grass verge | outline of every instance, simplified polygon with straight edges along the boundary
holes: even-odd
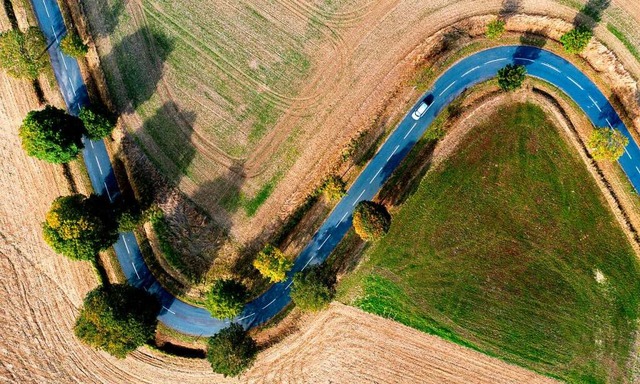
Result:
[[[571,382],[620,382],[631,379],[627,370],[638,314],[638,295],[640,291],[640,268],[626,237],[607,208],[599,190],[577,155],[563,139],[541,109],[531,104],[516,104],[499,110],[462,141],[457,154],[427,174],[416,191],[394,216],[390,234],[368,249],[358,270],[340,283],[339,294],[341,301],[526,367]]]

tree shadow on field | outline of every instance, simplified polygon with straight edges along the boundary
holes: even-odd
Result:
[[[115,99],[120,112],[131,112],[150,99],[155,92],[158,84],[162,78],[164,63],[167,58],[174,48],[173,40],[162,32],[145,27],[125,37],[113,47],[111,53],[102,59],[111,67],[118,70],[126,96],[126,100]]]
[[[546,45],[547,41],[546,34],[546,29],[541,31],[532,31],[532,30],[524,32],[520,37],[520,43],[523,45],[533,46],[538,48],[542,48]]]
[[[501,8],[499,12],[499,19],[506,20],[511,17],[521,12],[522,10],[521,0],[503,0]]]
[[[573,23],[575,27],[584,27],[593,30],[600,21],[601,21],[603,12],[610,6],[611,0],[588,0],[586,4],[581,8],[579,12],[575,17]]]
[[[126,7],[126,0],[80,0],[81,4],[86,1],[92,3],[91,7],[94,12],[100,16],[100,23],[90,22],[91,32],[94,38],[101,37],[107,37],[113,33],[124,15]],[[86,10],[86,5],[82,4]]]

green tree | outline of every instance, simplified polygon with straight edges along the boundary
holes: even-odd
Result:
[[[342,178],[336,175],[332,175],[327,178],[323,184],[321,189],[326,198],[330,201],[337,201],[341,199],[346,193],[346,185]]]
[[[497,19],[488,23],[486,33],[486,37],[490,39],[496,39],[500,37],[501,37],[505,30],[505,23],[503,20]]]
[[[583,51],[590,41],[593,36],[593,32],[588,28],[583,26],[579,26],[566,33],[561,36],[560,41],[563,45],[566,52],[571,53],[579,53]]]
[[[17,30],[10,30],[0,34],[0,67],[7,71],[8,74],[14,77],[29,80],[35,80],[48,63],[48,56],[46,53],[46,45],[44,37],[40,30],[36,27],[30,27],[24,32]]]
[[[354,210],[353,221],[354,231],[365,241],[374,241],[379,239],[385,235],[389,230],[391,222],[391,218],[388,212],[384,206],[370,201],[360,201]]]
[[[23,121],[19,131],[19,135],[22,140],[22,145],[28,155],[52,163],[66,163],[76,158],[79,154],[83,146],[81,139],[84,131],[81,121],[77,118],[67,114],[64,110],[48,105],[43,110],[33,111],[29,112]]]
[[[62,52],[67,55],[78,59],[84,57],[88,52],[88,47],[77,33],[70,32],[61,40],[60,47]]]
[[[587,143],[595,160],[614,161],[618,160],[623,153],[625,148],[629,142],[628,138],[622,134],[619,130],[611,128],[601,127],[603,128],[597,128],[592,131]]]
[[[95,348],[103,350],[116,357],[123,358],[139,346],[151,340],[154,336],[157,324],[157,316],[161,307],[156,297],[141,289],[124,284],[116,284],[108,286],[100,286],[88,293],[75,324],[74,331],[75,335],[85,343]]]
[[[253,262],[253,266],[260,272],[262,276],[269,278],[273,282],[278,282],[283,280],[286,278],[286,274],[291,268],[293,264],[280,249],[277,248],[269,244],[260,252],[259,252],[256,258]]]
[[[100,140],[112,133],[116,123],[116,117],[104,108],[95,106],[89,106],[87,107],[82,107],[78,115],[84,126],[88,137],[93,140]]]
[[[330,303],[334,296],[334,291],[332,285],[327,280],[319,266],[315,266],[295,274],[291,291],[290,296],[295,305],[304,311],[317,311],[323,309]]]
[[[224,319],[228,319],[236,317],[241,311],[248,297],[248,293],[246,287],[242,284],[232,279],[217,279],[214,283],[210,290],[206,295],[205,306],[209,311],[213,317]]]
[[[207,357],[214,372],[228,376],[236,376],[243,372],[252,364],[255,359],[258,349],[256,342],[248,335],[241,325],[234,323],[208,339]]]
[[[522,65],[508,64],[503,68],[498,71],[498,83],[501,89],[507,91],[511,91],[519,88],[522,84],[525,78],[526,72],[526,68]]]
[[[111,246],[117,239],[117,226],[109,209],[109,203],[94,194],[89,197],[79,194],[56,198],[53,202],[42,226],[44,239],[56,252],[76,260],[94,260],[97,253]]]

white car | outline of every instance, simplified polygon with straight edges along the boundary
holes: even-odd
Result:
[[[422,101],[420,104],[412,114],[412,118],[415,120],[419,120],[425,113],[428,110],[429,106],[426,101]]]

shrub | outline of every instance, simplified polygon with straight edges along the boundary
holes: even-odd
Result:
[[[78,59],[83,57],[88,53],[88,47],[77,33],[70,32],[61,40],[60,47],[62,52],[67,55]]]
[[[156,297],[141,289],[124,284],[115,284],[108,286],[100,286],[92,291],[85,297],[83,306],[75,323],[74,332],[77,337],[85,343],[97,349],[101,349],[118,358],[123,358],[138,347],[154,337],[157,323],[157,316],[161,307]]]
[[[390,227],[391,217],[384,206],[370,201],[360,201],[356,207],[353,217],[353,224],[355,232],[365,241],[374,241],[379,239],[387,233]]]
[[[116,119],[106,108],[94,106],[90,106],[88,107],[82,107],[79,112],[78,116],[83,123],[88,137],[93,140],[99,140],[109,136],[115,127]]]
[[[501,37],[504,32],[505,28],[505,23],[503,20],[497,19],[488,23],[486,33],[486,37],[492,39],[496,39],[500,37]]]
[[[248,297],[248,293],[246,287],[242,284],[232,279],[217,279],[214,283],[210,290],[206,296],[205,305],[213,317],[224,319],[228,319],[236,317],[241,311]]]
[[[239,324],[234,324],[222,330],[217,334],[209,338],[207,352],[207,357],[214,372],[222,374],[225,376],[237,376],[248,368],[253,362],[258,351],[258,348],[256,343]]]
[[[108,210],[109,204],[101,198],[95,195],[88,197],[78,194],[58,198],[54,200],[43,224],[43,238],[56,252],[77,260],[94,260],[97,253],[111,246],[117,239],[117,226]]]
[[[35,80],[48,63],[48,58],[45,52],[46,46],[45,39],[38,27],[30,27],[24,32],[17,30],[11,30],[0,34],[0,67],[6,70],[9,75],[18,78],[30,80]]]
[[[588,28],[580,26],[575,28],[561,36],[560,40],[566,52],[571,53],[578,53],[582,52],[587,45],[591,39],[593,35],[592,31]]]
[[[286,278],[286,274],[291,268],[293,264],[280,249],[268,244],[258,255],[252,264],[264,277],[269,278],[271,282],[278,282],[283,280]]]
[[[19,131],[19,135],[22,140],[22,145],[28,155],[52,163],[66,163],[76,158],[79,154],[83,146],[81,139],[84,132],[84,129],[80,120],[68,114],[64,110],[51,106],[47,106],[42,110],[29,112],[23,121]]]
[[[292,288],[290,296],[295,305],[304,311],[317,311],[323,309],[330,303],[334,296],[334,292],[331,286],[323,275],[321,268],[316,266],[303,271],[299,272],[294,276]]]
[[[336,175],[330,175],[325,181],[321,188],[322,192],[329,201],[337,201],[341,199],[346,193],[346,185],[342,178]]]
[[[501,89],[507,91],[511,91],[519,88],[522,84],[525,78],[526,73],[526,69],[523,65],[518,65],[508,64],[503,68],[498,71],[498,83]]]
[[[615,129],[602,127],[594,129],[589,138],[587,143],[595,160],[614,161],[618,160],[623,153],[629,141],[619,130]]]

